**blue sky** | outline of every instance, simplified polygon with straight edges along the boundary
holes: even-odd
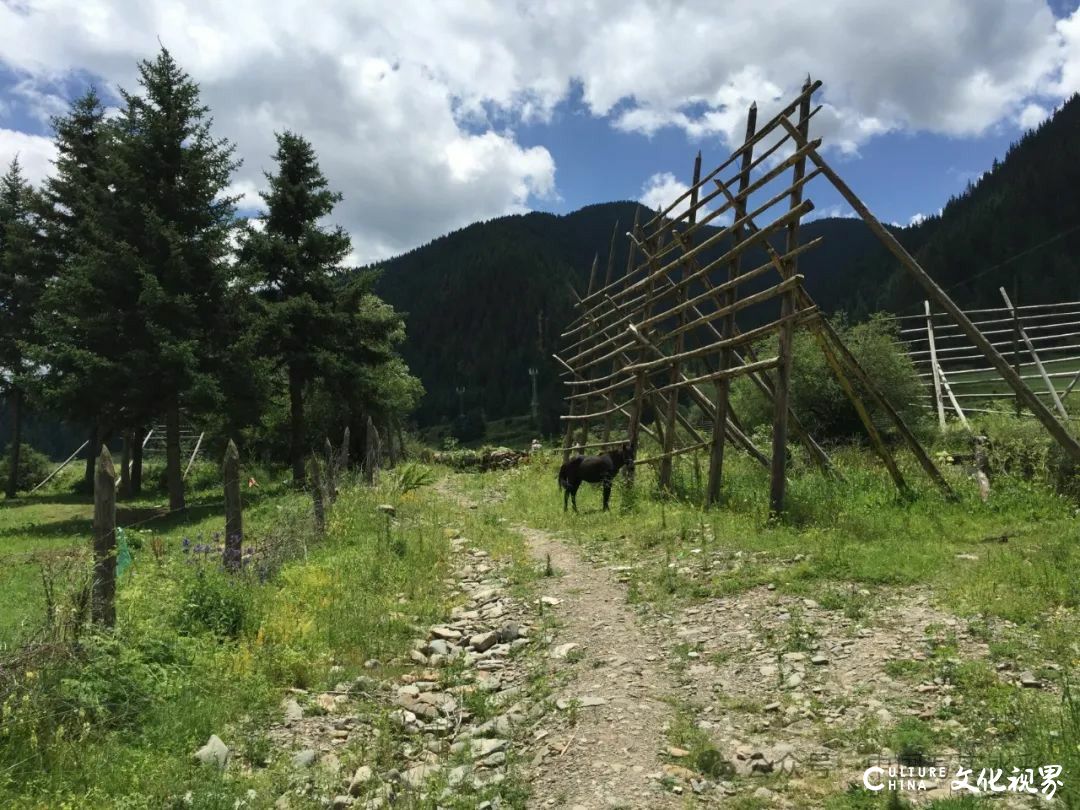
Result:
[[[115,103],[117,87],[135,88],[136,63],[165,44],[201,86],[219,134],[233,140],[244,162],[232,185],[247,211],[256,210],[277,129],[297,130],[313,142],[331,183],[346,195],[334,217],[351,232],[357,262],[388,257],[474,221],[526,210],[567,212],[591,203],[636,198],[655,206],[675,198],[689,180],[694,153],[701,149],[706,168],[721,161],[740,138],[747,106],[757,100],[765,118],[796,92],[807,72],[824,82],[813,127],[835,167],[883,220],[906,224],[916,215],[934,213],[1080,86],[1080,13],[1078,0],[796,0],[603,0],[525,4],[483,0],[457,2],[325,0],[317,4],[260,0],[18,0],[0,0],[0,162],[17,154],[35,183],[48,173],[53,152],[47,120],[92,81]],[[851,213],[825,182],[810,188],[819,215]]]

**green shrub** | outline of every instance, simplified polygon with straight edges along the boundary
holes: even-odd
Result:
[[[91,636],[83,641],[80,652],[60,681],[60,696],[67,710],[101,728],[135,725],[142,713],[155,702],[170,697],[170,684],[178,682],[184,662],[174,639],[123,639],[114,633]]]
[[[176,622],[181,632],[191,635],[206,631],[223,638],[237,638],[243,630],[251,602],[249,590],[239,577],[227,575],[221,571],[208,569],[209,563],[196,563],[199,567],[185,585]]]
[[[793,364],[791,378],[791,405],[805,426],[817,440],[865,439],[865,430],[853,406],[841,387],[812,333],[805,328],[796,332],[793,344]],[[918,402],[925,391],[910,359],[897,341],[894,322],[880,314],[867,321],[850,327],[841,321],[832,323],[835,329],[877,388],[884,393],[909,426],[915,427],[926,418]],[[750,429],[772,425],[772,406],[765,396],[746,378],[739,378],[733,385],[733,407]],[[887,435],[893,434],[892,423],[860,383],[853,380],[857,392],[866,404],[877,428]],[[764,358],[777,355],[775,340],[756,346],[758,356]]]
[[[29,445],[23,444],[21,448],[17,475],[16,488],[20,491],[27,491],[45,479],[52,470],[53,465],[49,458]],[[11,450],[10,446],[5,448],[3,456],[0,460],[0,487],[6,487],[9,478],[11,459],[10,454]]]

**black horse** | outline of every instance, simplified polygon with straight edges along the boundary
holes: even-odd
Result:
[[[634,448],[628,443],[601,455],[588,457],[581,455],[574,456],[560,466],[558,477],[559,486],[564,490],[564,512],[568,507],[568,502],[572,501],[575,512],[577,511],[576,494],[582,482],[603,483],[603,510],[608,511],[613,478],[624,466],[633,471],[634,461]]]

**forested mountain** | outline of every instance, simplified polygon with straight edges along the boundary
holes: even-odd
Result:
[[[1019,304],[1027,304],[1080,299],[1080,128],[1080,96],[1074,95],[1053,117],[1025,135],[975,183],[962,194],[950,200],[939,215],[905,231],[905,240],[925,269],[964,307],[1002,306],[999,286],[1011,291],[1017,283]],[[888,262],[890,278],[877,305],[889,309],[908,310],[925,297],[894,262]]]
[[[598,256],[597,284],[606,276],[612,233],[618,221],[612,266],[614,279],[626,272],[627,237],[638,205],[630,201],[593,205],[564,216],[535,212],[474,224],[380,265],[385,270],[377,285],[378,293],[396,308],[407,312],[405,356],[410,368],[422,378],[426,392],[416,414],[422,425],[454,418],[462,405],[466,411],[482,408],[489,419],[528,413],[531,394],[528,367],[538,367],[541,408],[550,429],[561,407],[556,365],[550,355],[559,348],[559,334],[574,317],[572,285],[579,292],[585,291],[594,256]],[[826,310],[854,296],[848,284],[840,283],[840,271],[853,254],[865,252],[874,238],[859,220],[823,219],[805,225],[804,238],[826,237],[822,246],[800,258],[800,272],[806,273],[808,289]],[[748,261],[765,262],[765,255],[758,251]],[[653,215],[642,208],[644,220]],[[762,279],[758,286],[776,282]]]

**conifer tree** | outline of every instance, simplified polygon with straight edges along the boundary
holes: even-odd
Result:
[[[353,388],[370,377],[373,366],[393,359],[393,348],[404,336],[402,317],[371,292],[371,275],[359,274],[341,265],[351,251],[351,239],[341,227],[326,227],[320,222],[330,215],[342,195],[330,190],[311,144],[295,132],[277,134],[276,174],[266,174],[270,189],[262,195],[267,207],[260,229],[249,229],[242,255],[261,300],[263,314],[258,329],[267,352],[287,376],[290,418],[290,461],[296,483],[305,480],[304,459],[308,449],[304,398],[315,381],[344,396],[342,411],[355,400]]]
[[[131,371],[141,392],[152,392],[166,422],[166,464],[170,509],[183,508],[184,498],[179,438],[182,408],[194,414],[221,405],[220,375],[234,275],[230,240],[235,224],[235,198],[227,194],[232,172],[237,166],[232,143],[212,137],[209,110],[200,100],[199,88],[163,47],[156,59],[139,63],[139,93],[121,91],[125,108],[117,122],[111,178],[120,232],[116,260],[139,280],[138,310],[147,331],[145,344],[134,346]]]
[[[21,432],[26,395],[36,366],[28,360],[29,348],[39,342],[34,312],[43,290],[46,278],[40,250],[39,226],[36,214],[36,193],[24,178],[16,156],[0,181],[0,391],[11,408],[12,434],[9,451],[9,476],[4,492],[9,499],[16,496],[21,449]]]
[[[140,389],[133,385],[131,351],[145,341],[145,330],[136,309],[141,286],[118,242],[120,222],[112,176],[111,149],[115,132],[104,120],[104,110],[97,92],[92,88],[73,102],[68,114],[53,119],[57,155],[54,171],[42,186],[43,245],[51,279],[38,312],[38,326],[45,337],[35,359],[48,371],[41,383],[44,400],[53,411],[87,428],[89,435],[85,481],[92,485],[96,451],[118,429],[133,422],[146,408],[138,396]]]

